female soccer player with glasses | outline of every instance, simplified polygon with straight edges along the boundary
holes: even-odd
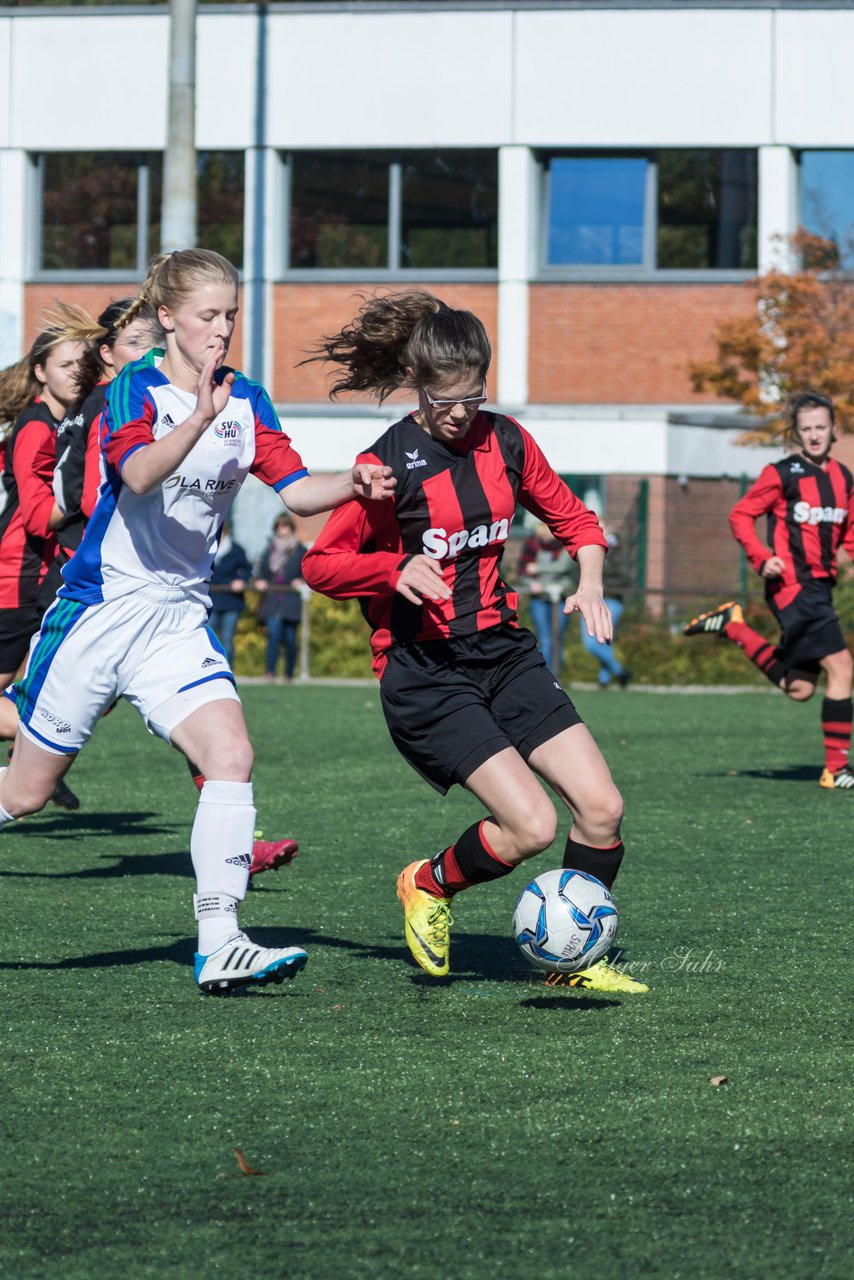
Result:
[[[195,976],[201,990],[215,992],[292,977],[307,961],[302,949],[257,947],[238,929],[237,908],[247,891],[255,818],[250,778],[253,756],[240,703],[222,646],[206,626],[212,563],[222,525],[244,480],[250,472],[278,491],[297,514],[314,514],[336,506],[357,494],[367,499],[388,497],[394,486],[387,468],[362,462],[342,475],[310,477],[283,430],[265,390],[224,364],[238,311],[237,272],[222,256],[205,250],[186,250],[155,259],[138,298],[125,313],[125,324],[152,310],[165,332],[165,354],[160,361],[151,354],[127,367],[108,387],[101,438],[107,479],[78,551],[63,571],[64,583],[31,649],[25,674],[16,689],[21,722],[12,763],[0,779],[0,825],[41,808],[77,753],[85,745],[104,709],[122,695],[142,714],[148,728],[198,764],[205,777],[191,837],[198,936]]]
[[[565,844],[564,865],[589,872],[611,887],[624,852],[620,836],[622,801],[598,746],[543,660],[532,634],[519,626],[516,595],[502,579],[499,564],[518,501],[546,523],[580,565],[580,582],[564,608],[581,613],[590,632],[606,642],[613,631],[601,589],[606,542],[598,522],[554,472],[528,432],[509,416],[483,409],[491,351],[484,325],[470,312],[450,308],[428,293],[415,292],[372,297],[349,326],[323,342],[315,358],[339,366],[331,394],[356,390],[384,397],[402,387],[417,395],[418,404],[359,457],[365,465],[389,468],[398,482],[393,501],[377,505],[353,500],[334,513],[302,563],[308,585],[335,598],[358,597],[372,628],[371,642],[385,716],[393,741],[406,760],[442,795],[456,782],[480,799],[487,814],[432,857],[415,860],[400,873],[396,887],[405,915],[405,935],[414,959],[428,973],[441,977],[449,971],[450,903],[459,892],[510,873],[518,864],[552,845],[558,827],[555,810],[538,779],[547,781],[570,811],[574,823]],[[642,992],[647,989],[604,960],[571,979],[574,986]]]

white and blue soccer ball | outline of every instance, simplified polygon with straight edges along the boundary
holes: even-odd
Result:
[[[614,899],[603,883],[591,875],[574,869],[556,869],[542,874],[530,882],[520,894],[513,917],[513,934],[522,952],[531,964],[544,971],[568,973],[589,968],[605,955],[616,937],[619,916]]]

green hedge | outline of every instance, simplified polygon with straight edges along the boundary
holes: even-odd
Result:
[[[635,683],[642,685],[728,684],[763,687],[767,682],[745,658],[740,648],[717,637],[683,637],[681,624],[700,608],[713,606],[713,601],[699,601],[684,609],[677,619],[657,619],[636,608],[627,608],[618,629],[614,648],[622,663],[632,671]],[[356,601],[336,602],[315,594],[310,599],[310,636],[309,669],[313,677],[371,678],[369,631]],[[265,635],[253,612],[255,601],[250,595],[249,606],[240,621],[235,648],[235,668],[238,675],[257,676],[263,675]],[[562,677],[568,684],[596,682],[599,666],[581,645],[580,620],[573,616],[566,628]],[[854,649],[854,578],[840,584],[835,593],[835,604],[847,629],[849,643]],[[777,626],[760,597],[744,606],[748,622],[771,641],[777,640]],[[530,625],[524,605],[521,614],[523,624]]]

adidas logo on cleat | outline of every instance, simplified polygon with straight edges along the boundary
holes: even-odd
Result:
[[[244,854],[224,859],[227,864],[236,866],[247,869],[251,866],[251,855],[247,854]]]

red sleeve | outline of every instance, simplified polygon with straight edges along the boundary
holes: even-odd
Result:
[[[40,418],[34,418],[20,426],[16,436],[13,451],[13,470],[18,490],[20,511],[23,524],[28,534],[43,539],[51,536],[50,520],[55,504],[52,482],[56,459],[55,433],[49,424]]]
[[[249,471],[263,482],[279,492],[296,480],[307,477],[309,473],[297,451],[293,448],[290,438],[279,428],[272,428],[256,417],[255,456]]]
[[[302,577],[312,589],[337,599],[390,595],[395,589],[402,569],[410,557],[403,554],[400,544],[400,533],[393,500],[371,501],[352,499],[333,512],[321,533],[303,559]],[[361,454],[356,461],[382,465],[372,454]]]
[[[112,426],[106,408],[103,416],[102,447],[107,464],[119,474],[126,458],[138,449],[154,442],[153,427],[156,412],[154,403],[146,397],[139,417]]]
[[[848,556],[854,559],[854,488],[852,488],[848,502],[848,512],[846,526],[841,541],[841,546]]]
[[[100,462],[101,453],[100,440],[100,434],[102,419],[102,413],[95,415],[89,429],[85,456],[83,486],[81,498],[81,510],[88,521],[96,504],[101,481]]]
[[[574,558],[579,548],[589,545],[600,546],[607,551],[608,545],[596,514],[587,508],[552,468],[531,435],[520,426],[525,448],[525,456],[519,496],[520,503],[548,526],[554,535]]]
[[[770,512],[783,495],[782,482],[778,471],[773,465],[769,464],[764,467],[757,480],[732,509],[729,518],[733,535],[743,548],[755,572],[760,573],[763,565],[774,553],[758,537],[755,527],[756,520]]]

